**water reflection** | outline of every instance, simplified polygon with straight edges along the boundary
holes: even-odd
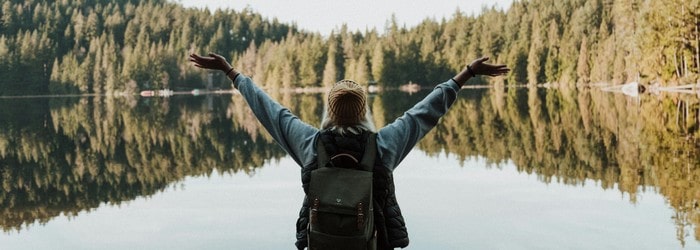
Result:
[[[448,114],[438,128],[418,146],[425,151],[434,154],[444,151],[462,158],[484,156],[494,164],[512,160],[520,171],[537,174],[540,180],[547,183],[555,181],[572,185],[583,185],[587,179],[599,182],[603,189],[616,188],[629,195],[632,203],[636,202],[638,192],[648,189],[657,190],[676,211],[677,238],[683,243],[687,235],[694,235],[695,240],[700,240],[700,208],[698,204],[700,197],[700,140],[698,110],[700,106],[698,99],[682,95],[656,96],[645,96],[641,100],[629,98],[623,95],[603,93],[593,90],[552,89],[548,90],[531,88],[526,90],[506,89],[494,89],[485,95],[468,95],[456,104],[459,111]],[[688,107],[684,111],[676,107]]]
[[[3,191],[0,195],[0,226],[6,231],[20,228],[35,222],[44,223],[61,214],[75,215],[81,211],[94,209],[103,203],[116,204],[142,196],[148,196],[164,189],[169,184],[187,176],[210,175],[213,171],[228,172],[250,172],[267,160],[281,157],[284,152],[262,138],[262,134],[253,135],[232,121],[233,105],[228,98],[218,99],[210,110],[202,98],[125,100],[121,99],[81,98],[52,100],[48,105],[31,105],[37,101],[47,104],[44,100],[2,100],[1,107],[23,107],[32,108],[27,114],[22,112],[6,112],[0,123],[3,127],[0,133],[1,180]]]
[[[278,160],[285,155],[262,130],[241,98],[235,95],[222,97],[120,98],[97,97],[36,99],[0,99],[0,121],[0,180],[3,190],[0,194],[0,226],[5,231],[18,230],[34,223],[45,223],[61,214],[76,215],[82,211],[89,211],[105,203],[116,204],[157,193],[188,176],[207,176],[213,173],[251,173],[267,162]],[[641,191],[650,190],[660,193],[674,209],[678,240],[683,244],[689,237],[700,242],[700,160],[699,103],[696,97],[679,94],[662,96],[643,96],[639,99],[588,89],[495,88],[464,90],[453,108],[437,127],[418,145],[419,149],[432,156],[447,153],[463,161],[481,156],[493,167],[512,161],[519,172],[534,173],[542,183],[556,182],[577,186],[594,181],[604,189],[619,189],[635,203]],[[410,95],[399,92],[388,92],[371,96],[371,104],[376,124],[381,126],[398,116],[427,93]],[[272,93],[275,97],[312,125],[318,125],[323,107],[322,94]]]

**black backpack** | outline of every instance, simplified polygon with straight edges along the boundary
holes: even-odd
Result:
[[[373,184],[373,168],[377,152],[376,145],[376,133],[368,133],[365,149],[360,160],[358,152],[347,151],[337,147],[335,142],[323,142],[329,138],[323,136],[319,138],[317,146],[318,168],[312,171],[309,190],[307,195],[310,207],[309,213],[308,244],[310,250],[317,249],[376,249],[376,232],[374,226]]]

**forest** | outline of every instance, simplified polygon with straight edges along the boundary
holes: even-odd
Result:
[[[506,10],[484,7],[479,15],[468,15],[458,10],[450,17],[439,20],[427,19],[415,27],[404,27],[391,16],[382,30],[353,31],[344,26],[328,35],[308,32],[293,25],[281,23],[248,9],[234,10],[184,8],[177,3],[161,0],[84,0],[80,1],[2,0],[0,13],[0,95],[25,95],[41,93],[81,93],[130,94],[138,90],[154,88],[189,89],[203,87],[208,73],[188,65],[186,57],[189,53],[217,52],[232,60],[232,64],[264,87],[277,89],[326,86],[344,77],[384,87],[393,87],[411,82],[427,86],[448,79],[469,61],[482,55],[492,56],[494,62],[507,64],[514,70],[506,77],[492,80],[506,84],[555,83],[568,86],[589,83],[621,84],[632,81],[664,85],[696,83],[700,69],[700,0],[544,0],[516,1]],[[213,76],[218,88],[231,88],[220,73]]]
[[[606,189],[618,189],[634,202],[640,190],[655,189],[674,210],[678,238],[682,243],[688,234],[700,240],[700,176],[699,163],[700,114],[697,97],[670,94],[631,105],[628,99],[591,90],[586,83],[621,84],[632,81],[670,85],[696,83],[700,75],[700,0],[545,0],[515,1],[506,11],[486,7],[477,17],[457,11],[450,17],[440,20],[427,19],[415,27],[404,27],[391,17],[383,30],[353,31],[343,27],[329,35],[308,32],[248,10],[189,9],[164,0],[90,0],[82,1],[2,0],[0,6],[0,96],[72,93],[100,93],[109,98],[0,99],[0,228],[5,231],[20,230],[32,224],[46,222],[62,214],[73,215],[99,207],[103,203],[116,204],[155,194],[189,176],[239,172],[254,173],[257,168],[284,156],[238,96],[204,105],[202,100],[113,98],[108,97],[155,88],[186,89],[203,88],[210,73],[191,66],[186,58],[189,53],[218,52],[230,58],[234,66],[268,89],[324,87],[344,77],[389,88],[412,82],[427,86],[446,80],[473,58],[488,54],[495,62],[508,64],[513,70],[508,76],[491,80],[477,79],[473,82],[494,85],[488,90],[462,92],[453,109],[473,112],[452,112],[417,146],[429,155],[452,154],[462,159],[484,156],[494,167],[511,160],[521,172],[536,174],[541,181],[582,185],[589,179]],[[388,91],[370,97],[375,123],[381,127],[397,117],[421,96]],[[318,125],[324,101],[320,94],[295,95],[272,93],[310,125]],[[510,85],[556,83],[564,87],[547,90],[506,88]],[[221,74],[212,74],[218,88],[230,88],[230,82]]]

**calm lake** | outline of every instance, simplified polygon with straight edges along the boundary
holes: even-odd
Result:
[[[576,89],[534,88],[464,89],[450,111],[394,171],[398,196],[407,224],[413,249],[700,249],[700,105],[697,95],[665,93],[634,98],[593,88]],[[0,98],[0,209],[0,249],[292,249],[295,238],[295,223],[303,198],[299,167],[276,145],[251,114],[240,95],[218,95],[155,97],[56,97]],[[387,125],[429,92],[423,91],[417,93],[387,92],[371,95],[370,104],[377,126]],[[323,108],[322,94],[271,94],[307,122],[318,126]]]

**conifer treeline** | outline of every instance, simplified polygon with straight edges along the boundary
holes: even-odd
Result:
[[[293,26],[265,19],[260,15],[247,10],[239,12],[189,9],[163,0],[138,1],[134,0],[106,0],[66,1],[29,0],[25,1],[1,1],[0,22],[0,72],[2,76],[0,94],[33,94],[37,91],[73,91],[100,93],[131,91],[142,88],[166,88],[176,84],[184,87],[201,86],[201,71],[195,70],[184,60],[190,51],[218,51],[234,53],[245,49],[251,41],[278,41],[290,32],[295,33]]]
[[[481,55],[490,55],[495,62],[508,64],[514,71],[504,80],[508,83],[527,83],[558,82],[569,84],[580,82],[601,82],[622,83],[635,80],[663,83],[695,81],[700,71],[700,0],[544,0],[516,1],[506,11],[485,7],[479,16],[466,15],[458,11],[448,18],[437,21],[429,19],[412,28],[402,27],[392,18],[384,30],[351,31],[344,27],[327,36],[299,30],[294,26],[267,19],[251,11],[190,9],[162,0],[139,1],[129,0],[52,1],[42,0],[12,1],[4,0],[0,14],[0,66],[2,94],[22,94],[30,91],[65,90],[106,93],[165,87],[180,88],[200,87],[207,73],[192,67],[185,59],[190,52],[204,53],[214,51],[233,59],[234,65],[263,85],[270,87],[296,87],[323,86],[342,78],[351,78],[361,82],[374,82],[389,87],[412,81],[428,85],[449,78],[469,61]]]

